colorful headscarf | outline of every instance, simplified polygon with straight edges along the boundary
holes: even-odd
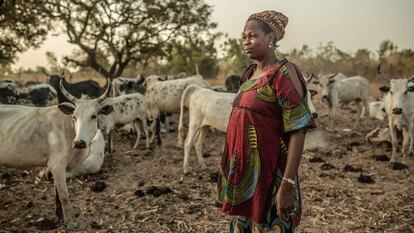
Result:
[[[272,30],[275,36],[277,41],[281,40],[284,36],[286,27],[288,22],[288,17],[286,17],[283,13],[272,10],[266,10],[268,11],[258,12],[260,13],[255,13],[249,16],[248,21],[251,20],[259,20],[267,24]]]

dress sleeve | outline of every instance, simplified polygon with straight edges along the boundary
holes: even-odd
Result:
[[[301,82],[304,89],[305,96],[302,98],[297,91],[288,71],[285,64],[279,68],[279,69],[274,78],[273,82],[273,86],[275,90],[279,105],[281,106],[283,119],[284,131],[285,133],[297,130],[303,128],[309,129],[316,127],[314,120],[312,120],[312,116],[306,100],[307,96],[307,92],[304,80],[298,68],[294,64],[293,67],[294,67],[300,82]]]

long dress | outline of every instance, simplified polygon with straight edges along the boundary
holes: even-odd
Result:
[[[290,78],[285,65],[288,60],[284,59],[268,70],[260,79],[249,80],[257,65],[251,65],[245,72],[241,80],[240,92],[234,100],[231,114],[228,125],[225,145],[222,155],[221,169],[218,184],[218,191],[217,200],[222,212],[233,216],[230,225],[230,232],[264,232],[270,230],[277,232],[293,232],[295,227],[299,225],[301,213],[301,201],[298,176],[295,177],[296,183],[294,191],[294,198],[297,208],[296,212],[287,222],[277,216],[275,199],[277,190],[280,185],[283,174],[287,156],[287,146],[289,142],[289,132],[304,128],[311,128],[316,127],[305,99],[300,96]],[[305,91],[306,85],[299,69],[294,65]]]

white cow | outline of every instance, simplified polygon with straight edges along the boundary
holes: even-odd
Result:
[[[155,130],[156,123],[159,117],[159,110],[157,105],[147,97],[139,93],[129,94],[111,98],[106,98],[100,105],[111,108],[113,110],[108,114],[99,116],[98,123],[99,121],[99,128],[109,134],[110,131],[115,129],[117,125],[122,125],[132,123],[137,134],[137,138],[134,145],[134,149],[138,148],[141,133],[140,126],[143,128],[146,138],[146,147],[150,149],[150,140],[148,126],[148,122],[152,120],[151,129],[152,134],[151,141],[154,142],[156,129]]]
[[[82,175],[99,173],[98,172],[100,171],[103,164],[104,159],[105,155],[105,141],[103,136],[101,130],[98,130],[95,136],[92,140],[90,147],[90,151],[88,157],[78,166],[68,170],[66,174],[66,178],[70,178]]]
[[[372,118],[374,118],[382,121],[386,119],[387,116],[385,108],[384,101],[371,101],[373,102],[369,102],[369,116]]]
[[[181,99],[179,127],[178,130],[178,145],[183,145],[183,123],[184,107],[187,106],[189,110],[189,127],[184,148],[184,173],[189,173],[189,154],[193,144],[195,147],[196,153],[199,164],[204,170],[206,167],[202,154],[202,144],[210,127],[214,128],[222,132],[226,132],[228,122],[232,107],[232,103],[236,95],[235,93],[224,93],[211,90],[194,85],[190,85],[185,90]]]
[[[167,114],[176,113],[180,113],[180,105],[181,97],[186,87],[192,84],[197,85],[201,87],[209,88],[210,87],[209,83],[205,81],[201,75],[197,75],[185,78],[172,80],[160,81],[160,77],[154,75],[149,77],[145,80],[146,90],[146,96],[157,104],[161,113]],[[169,129],[169,123],[167,118],[166,124],[167,132]]]
[[[63,103],[57,106],[46,107],[42,108],[36,107],[9,105],[0,105],[0,139],[1,143],[0,150],[0,164],[10,167],[26,169],[30,168],[46,166],[53,176],[56,195],[57,215],[59,220],[63,219],[68,228],[76,228],[76,224],[73,223],[66,181],[66,170],[79,166],[88,156],[92,140],[98,130],[96,118],[100,114],[106,114],[105,109],[102,109],[99,104],[109,93],[109,85],[104,94],[97,99],[91,100],[81,100],[77,101],[73,96],[68,95],[74,103]],[[67,94],[61,84],[62,91],[66,96]]]
[[[406,79],[395,79],[390,81],[389,86],[384,86],[380,88],[381,91],[387,93],[384,99],[385,108],[388,118],[388,123],[391,137],[392,147],[392,157],[390,161],[391,163],[395,162],[396,158],[398,143],[398,136],[397,138],[398,131],[401,131],[403,140],[401,153],[402,153],[403,162],[404,164],[407,154],[413,154],[414,118],[414,86]]]
[[[94,174],[99,172],[103,164],[105,153],[105,142],[101,130],[98,130],[91,143],[90,146],[89,154],[85,160],[76,167],[69,168],[66,173],[66,178],[71,178],[83,175],[90,174]],[[40,172],[38,176],[42,179],[47,180],[49,176],[50,172],[47,168]]]
[[[368,100],[368,92],[369,82],[366,78],[359,76],[352,77],[348,78],[339,77],[339,79],[337,74],[336,76],[327,77],[323,77],[319,79],[319,84],[321,92],[323,102],[327,104],[330,111],[331,122],[332,130],[335,130],[335,119],[337,114],[337,110],[341,104],[347,104],[351,102],[355,102],[358,104],[357,119],[356,124],[359,124],[362,113],[365,107],[365,114],[368,115],[369,113]]]
[[[181,98],[180,115],[178,133],[178,145],[182,147],[183,141],[183,123],[184,107],[187,107],[189,111],[189,120],[188,131],[185,142],[184,149],[184,162],[183,167],[184,173],[189,173],[189,154],[191,149],[194,145],[198,162],[202,169],[206,168],[204,160],[202,156],[202,144],[210,127],[214,128],[222,132],[226,132],[227,127],[232,108],[233,101],[237,94],[235,93],[224,93],[211,90],[194,85],[190,85],[185,90]],[[306,96],[308,105],[310,108],[312,115],[316,117],[316,110],[311,101],[311,93],[308,91]]]

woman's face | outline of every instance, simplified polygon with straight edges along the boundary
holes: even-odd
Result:
[[[270,33],[265,33],[261,27],[260,28],[260,23],[255,20],[251,20],[246,23],[242,36],[243,38],[243,48],[247,55],[250,59],[259,60],[263,58],[270,50],[269,45],[271,41]]]

